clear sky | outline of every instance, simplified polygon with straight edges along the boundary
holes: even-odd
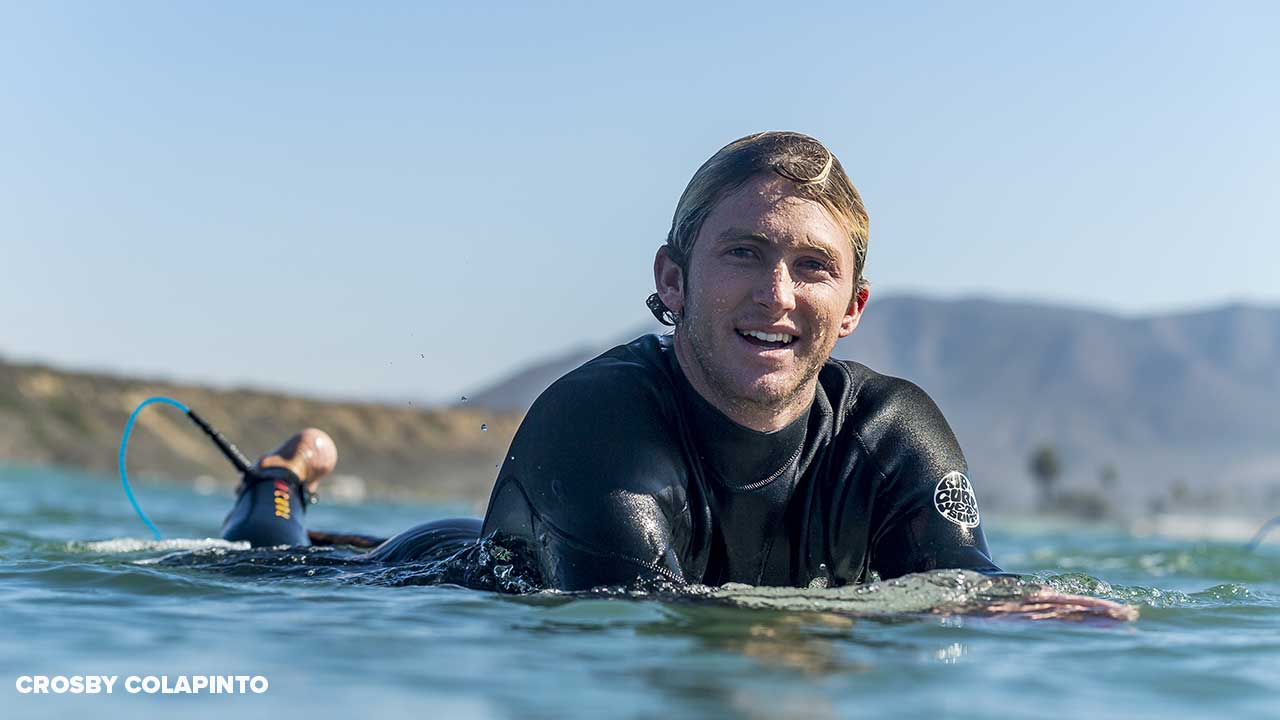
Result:
[[[653,253],[667,231],[676,199],[696,166],[729,140],[762,129],[793,129],[816,135],[835,150],[864,196],[873,222],[868,268],[874,295],[916,291],[959,299],[969,294],[1063,302],[1131,313],[1161,312],[1237,300],[1280,304],[1280,3],[1206,2],[780,4],[563,3],[553,9],[488,3],[3,3],[0,12],[0,354],[72,366],[356,396],[451,399],[532,358],[616,336],[645,322]]]

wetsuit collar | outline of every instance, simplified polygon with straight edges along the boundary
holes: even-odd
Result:
[[[802,450],[813,405],[786,427],[770,432],[761,432],[740,425],[725,415],[699,394],[683,374],[667,335],[662,341],[687,413],[691,431],[708,474],[723,485],[740,490],[754,490],[765,486],[784,474],[795,462]]]

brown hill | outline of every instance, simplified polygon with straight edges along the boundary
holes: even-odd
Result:
[[[130,411],[148,397],[162,395],[181,401],[205,417],[253,459],[273,447],[295,430],[309,425],[324,428],[332,435],[341,453],[336,475],[358,476],[371,495],[480,499],[486,497],[500,460],[523,412],[502,413],[478,408],[431,409],[378,404],[319,401],[296,396],[249,390],[226,390],[154,380],[128,379],[100,374],[64,371],[45,366],[0,361],[0,461],[72,465],[115,474],[119,442]],[[156,404],[141,412],[127,451],[130,475],[160,475],[184,482],[206,474],[230,485],[236,478],[232,467],[194,425],[175,408]]]

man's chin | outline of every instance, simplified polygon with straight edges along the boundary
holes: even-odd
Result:
[[[761,407],[767,407],[776,406],[780,408],[790,404],[796,400],[797,396],[802,390],[802,384],[792,377],[763,376],[747,380],[739,385],[737,394],[742,401]]]
[[[736,356],[734,345],[711,348],[705,345],[699,347],[697,343],[690,343],[687,351],[694,373],[700,374],[706,383],[711,394],[707,399],[718,405],[725,403],[752,407],[758,412],[784,412],[801,402],[812,402],[812,381],[816,376],[816,368],[809,372],[793,358],[773,358],[767,362],[761,362],[761,358],[750,356]],[[808,398],[800,397],[807,387],[810,393]],[[681,335],[677,332],[677,348],[679,351]]]

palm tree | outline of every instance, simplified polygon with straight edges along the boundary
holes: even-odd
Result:
[[[1056,491],[1056,486],[1060,478],[1062,469],[1061,463],[1057,450],[1051,445],[1046,444],[1038,447],[1031,453],[1029,464],[1029,468],[1040,490],[1040,503],[1042,510],[1051,507]]]
[[[1114,464],[1108,463],[1100,468],[1099,476],[1100,482],[1104,489],[1109,491],[1114,490],[1118,482],[1118,472]]]

